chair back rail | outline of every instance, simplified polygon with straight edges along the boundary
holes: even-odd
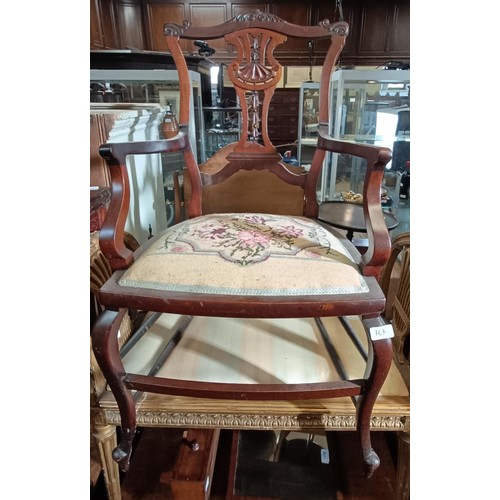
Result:
[[[299,38],[316,39],[330,37],[332,41],[323,71],[326,87],[321,90],[319,108],[328,109],[328,97],[331,71],[345,43],[345,38],[348,32],[348,25],[344,22],[330,23],[326,19],[318,26],[300,26],[289,23],[271,14],[256,11],[238,16],[227,22],[217,26],[207,27],[191,27],[187,21],[183,25],[166,24],[164,30],[169,48],[178,52],[179,38],[208,40],[222,38],[237,51],[236,59],[228,65],[228,76],[233,85],[242,110],[241,138],[227,157],[228,164],[212,178],[199,178],[197,173],[193,176],[188,164],[188,170],[193,191],[188,204],[189,217],[200,215],[197,211],[199,206],[194,207],[190,206],[196,199],[194,191],[202,191],[203,186],[216,184],[225,180],[241,170],[259,170],[272,172],[285,183],[300,186],[304,192],[303,196],[304,204],[303,214],[307,216],[317,216],[318,206],[316,195],[317,180],[321,170],[322,159],[318,156],[310,172],[301,175],[293,174],[281,163],[281,156],[271,142],[268,132],[269,106],[276,88],[282,76],[282,66],[274,55],[274,50],[290,36]],[[189,108],[189,102],[181,100],[181,108],[186,113]],[[179,61],[184,67],[186,62]]]

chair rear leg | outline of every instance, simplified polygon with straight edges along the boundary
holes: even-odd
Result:
[[[126,310],[115,311],[105,310],[98,318],[92,331],[92,344],[96,359],[118,404],[121,420],[121,435],[120,444],[114,449],[112,454],[113,458],[119,465],[122,471],[126,472],[129,466],[133,440],[136,430],[136,418],[135,403],[132,393],[125,385],[122,378],[126,373],[120,355],[118,341],[118,331]]]
[[[367,478],[371,477],[380,464],[380,460],[377,454],[373,449],[371,445],[370,430],[370,423],[373,407],[391,366],[392,358],[392,343],[390,338],[386,338],[377,340],[373,340],[370,334],[370,327],[379,327],[384,324],[381,318],[364,319],[363,321],[369,340],[369,350],[365,378],[366,382],[362,396],[358,399],[357,408],[357,428],[359,433],[363,456],[363,460],[367,467]]]

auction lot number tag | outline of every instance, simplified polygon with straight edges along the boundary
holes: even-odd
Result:
[[[394,337],[394,333],[393,328],[391,324],[386,324],[388,325],[384,325],[370,328],[370,336],[372,340],[378,340],[390,338]]]

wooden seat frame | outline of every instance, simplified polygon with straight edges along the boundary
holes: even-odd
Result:
[[[234,400],[298,400],[358,396],[357,423],[367,475],[371,476],[380,462],[370,442],[370,418],[374,403],[388,373],[392,358],[391,338],[373,340],[369,332],[386,324],[381,316],[385,306],[385,298],[378,282],[382,268],[389,256],[391,243],[381,209],[381,186],[385,165],[391,160],[391,151],[386,148],[334,140],[328,133],[330,76],[348,35],[348,25],[344,22],[330,24],[326,19],[317,26],[300,26],[288,23],[273,15],[257,11],[236,17],[220,26],[193,28],[186,22],[182,25],[166,24],[165,29],[166,41],[178,69],[180,89],[180,132],[173,139],[131,143],[105,144],[99,149],[110,169],[112,194],[107,216],[100,233],[100,247],[114,273],[99,290],[99,301],[105,308],[92,329],[92,343],[96,359],[119,406],[121,421],[121,441],[112,456],[124,472],[128,469],[136,427],[136,404],[133,391]],[[365,159],[367,166],[363,192],[365,217],[369,241],[369,249],[361,256],[354,246],[339,234],[335,233],[354,258],[369,288],[368,293],[295,296],[256,296],[216,295],[125,287],[117,283],[125,271],[156,238],[132,252],[123,244],[130,197],[126,160],[128,155],[179,152],[183,153],[191,186],[187,215],[189,219],[202,215],[203,189],[224,181],[241,171],[269,170],[285,183],[299,187],[303,201],[302,216],[316,220],[318,215],[316,188],[326,151],[357,156]],[[251,318],[316,317],[360,315],[370,343],[364,379],[302,384],[231,384],[178,380],[127,373],[121,360],[118,333],[123,318],[129,309],[188,315]],[[180,38],[209,40],[222,37],[237,49],[237,61],[229,65],[228,74],[235,86],[242,108],[242,137],[227,158],[228,163],[223,170],[212,175],[202,175],[190,147],[189,132],[190,86],[188,70],[179,42]],[[293,173],[280,162],[281,158],[269,139],[267,128],[268,109],[282,69],[273,54],[274,48],[285,41],[288,36],[309,39],[330,38],[331,42],[322,71],[320,93],[318,143],[310,170],[302,175]]]

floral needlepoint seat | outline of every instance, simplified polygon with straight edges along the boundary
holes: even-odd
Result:
[[[183,292],[194,291],[198,293],[267,296],[285,295],[366,293],[368,288],[354,261],[340,241],[320,225],[306,218],[261,214],[212,214],[185,221],[164,231],[155,241],[125,273],[118,283],[123,286],[148,288]]]
[[[300,26],[286,22],[272,14],[259,11],[243,14],[217,26],[195,27],[188,22],[164,25],[166,43],[179,75],[180,106],[178,111],[179,131],[175,137],[157,141],[103,144],[99,151],[109,167],[111,182],[111,201],[100,234],[99,246],[114,272],[99,290],[99,301],[104,309],[92,329],[92,347],[97,361],[120,410],[120,442],[113,452],[113,458],[125,472],[128,468],[137,427],[137,399],[143,393],[164,394],[182,398],[209,398],[237,406],[242,400],[295,401],[350,397],[356,401],[356,425],[368,476],[379,466],[379,459],[370,442],[371,411],[390,368],[392,356],[391,330],[382,317],[386,299],[378,282],[382,268],[390,255],[391,243],[381,208],[381,186],[386,164],[392,159],[388,148],[336,140],[328,134],[330,79],[348,34],[348,23],[323,21],[316,26]],[[270,318],[309,318],[323,333],[322,318],[359,316],[369,344],[364,377],[311,382],[305,374],[300,382],[301,366],[295,366],[297,375],[293,382],[247,383],[183,379],[161,368],[169,362],[170,353],[179,343],[184,329],[180,329],[149,375],[126,370],[122,358],[127,350],[118,341],[121,320],[129,310],[155,316],[166,314],[182,315],[187,322],[198,317],[231,318],[247,321]],[[324,59],[319,94],[319,118],[317,146],[309,169],[287,165],[269,138],[268,123],[272,110],[271,104],[284,70],[275,51],[289,36],[304,41],[325,39],[329,48]],[[193,107],[190,75],[183,51],[192,41],[222,39],[217,46],[231,47],[223,56],[234,58],[226,63],[228,84],[233,85],[241,115],[240,140],[216,153],[203,164],[198,164],[192,139],[197,136],[188,124]],[[124,244],[125,228],[129,215],[130,193],[127,158],[134,155],[162,154],[168,164],[172,152],[184,159],[185,219],[145,240],[134,253]],[[362,203],[370,247],[362,256],[344,236],[318,220],[317,189],[327,153],[354,156],[366,163]],[[327,353],[334,361],[333,346],[323,337]],[[249,344],[259,343],[259,338],[248,330]],[[146,331],[147,325],[138,326],[138,332]],[[250,360],[244,366],[252,372]],[[193,320],[192,327],[201,324]]]

